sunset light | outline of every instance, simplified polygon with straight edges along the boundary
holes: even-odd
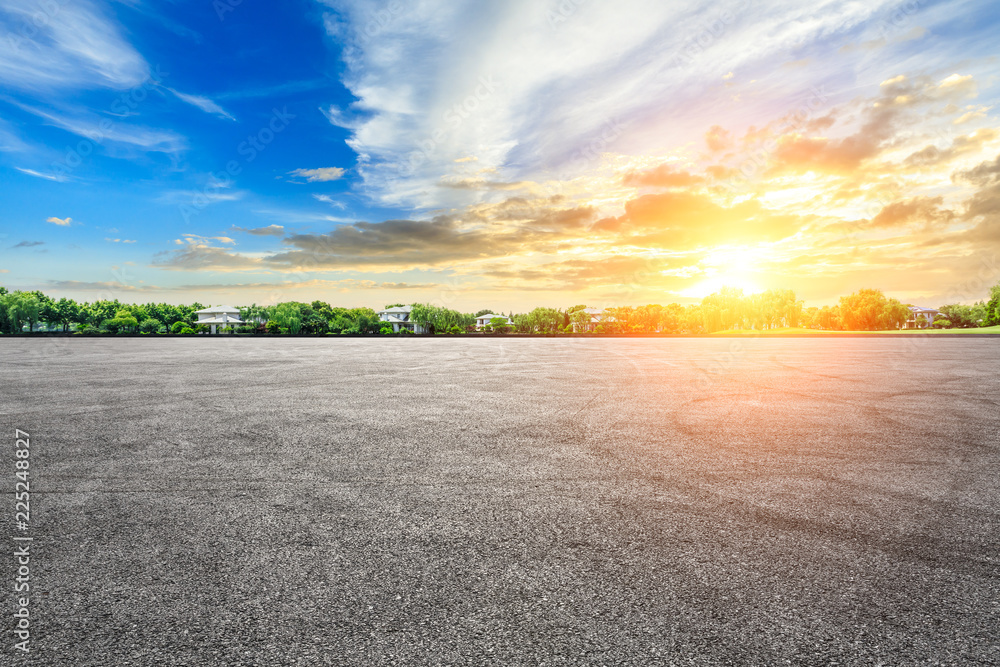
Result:
[[[1000,0],[0,0],[0,411],[5,523],[3,651],[16,667],[315,666],[749,666],[1000,665]]]

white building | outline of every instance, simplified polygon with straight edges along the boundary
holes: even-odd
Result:
[[[195,325],[207,325],[211,327],[211,333],[215,335],[217,326],[230,327],[243,324],[243,321],[239,319],[240,312],[238,308],[227,306],[216,306],[197,311],[198,319]]]
[[[925,328],[932,327],[936,316],[940,314],[939,310],[928,308],[924,308],[917,306],[909,306],[910,316],[904,327],[909,329],[916,328]]]
[[[424,325],[411,321],[412,310],[412,306],[398,306],[400,307],[388,308],[379,312],[379,318],[381,322],[386,322],[391,324],[395,333],[403,329],[409,330],[416,334],[422,334],[426,332]]]
[[[503,320],[506,326],[512,326],[512,321],[509,317],[490,313],[479,316],[476,319],[476,328],[480,330],[491,326],[491,322],[495,317]]]
[[[610,316],[602,309],[588,307],[580,311],[586,315],[578,317],[584,321],[573,321],[573,316],[571,316],[572,325],[574,333],[581,332],[591,332],[595,330],[597,325],[603,322],[615,322],[615,318]]]

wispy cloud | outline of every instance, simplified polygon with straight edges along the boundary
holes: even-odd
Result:
[[[283,236],[285,232],[285,228],[281,225],[273,224],[265,227],[253,228],[245,228],[233,225],[232,230],[258,236]]]
[[[242,200],[248,192],[244,190],[227,190],[223,188],[207,187],[202,190],[170,190],[162,192],[157,199],[161,202],[177,204],[192,204],[200,207],[205,204],[236,201]]]
[[[45,222],[51,223],[58,226],[69,227],[72,223],[72,218],[68,217],[61,219],[57,217],[50,217]]]
[[[824,2],[808,9],[794,1],[764,3],[742,0],[723,2],[678,3],[625,0],[617,3],[573,2],[558,4],[518,1],[500,4],[436,0],[403,4],[387,19],[384,6],[364,0],[317,0],[337,11],[327,19],[327,30],[344,47],[345,83],[358,100],[353,106],[325,109],[329,122],[352,132],[348,144],[356,151],[367,192],[386,204],[434,208],[482,200],[483,194],[441,186],[470,176],[465,159],[473,148],[480,166],[496,170],[502,181],[542,180],[545,173],[567,179],[597,170],[603,153],[624,155],[675,149],[705,132],[705,116],[729,107],[748,125],[775,113],[763,100],[793,99],[850,67],[822,62],[790,73],[764,86],[754,78],[789,60],[789,53],[855,35],[899,3],[890,0],[855,3]],[[379,27],[377,40],[366,33],[373,24]],[[740,95],[752,96],[753,103],[740,102]]]
[[[334,199],[330,196],[325,194],[313,194],[313,196],[316,200],[330,205],[341,210],[346,210],[346,205],[342,202],[338,201]]]
[[[44,245],[44,241],[23,241],[11,247],[12,249],[23,248],[37,247],[38,246]]]
[[[62,182],[66,180],[66,177],[60,174],[45,174],[31,169],[19,167],[15,167],[18,171],[35,177],[57,182]]]
[[[9,86],[24,89],[103,87],[121,89],[137,85],[147,76],[149,69],[144,59],[126,40],[108,12],[88,0],[41,3],[34,0],[6,0],[0,7],[0,40],[4,45],[4,56],[0,61],[0,80]]]
[[[90,140],[92,144],[101,145],[112,143],[126,145],[149,152],[176,153],[187,148],[187,139],[172,131],[155,129],[119,122],[109,122],[107,118],[93,112],[80,110],[66,113],[47,112],[32,106],[17,104],[20,108],[45,120],[54,126]]]
[[[220,236],[204,236],[187,233],[181,235],[188,244],[207,244],[213,241],[215,241],[226,244],[235,245],[236,241],[230,237]],[[181,240],[176,240],[178,244],[183,243]]]
[[[157,291],[161,289],[154,286],[138,285],[133,285],[116,281],[84,281],[62,280],[51,280],[46,283],[49,289],[60,290],[101,291],[106,291],[110,290],[117,291],[139,292],[148,291]]]
[[[294,177],[303,178],[308,182],[327,182],[339,180],[345,174],[345,169],[334,167],[325,168],[307,169],[302,168],[293,170],[288,174]]]
[[[234,117],[215,102],[207,97],[185,94],[169,87],[168,90],[181,100],[207,113],[232,121],[237,121]]]

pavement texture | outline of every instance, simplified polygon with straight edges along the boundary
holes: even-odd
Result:
[[[0,339],[0,388],[4,506],[13,519],[15,427],[31,435],[31,653],[12,651],[15,565],[10,538],[3,562],[3,665],[1000,665],[1000,341],[989,339],[351,339],[198,338]]]

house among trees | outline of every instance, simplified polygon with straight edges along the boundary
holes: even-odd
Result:
[[[206,325],[211,327],[211,333],[215,334],[217,330],[217,326],[230,327],[243,324],[243,321],[239,319],[240,313],[240,309],[230,306],[216,306],[194,312],[199,317],[195,325]]]
[[[904,328],[910,329],[917,328],[927,328],[933,326],[935,317],[940,314],[939,310],[910,305],[908,308],[910,312],[910,316],[907,320]]]
[[[609,315],[602,309],[588,307],[574,312],[571,316],[571,322],[574,333],[583,332],[591,332],[595,331],[596,327],[603,322],[614,322],[616,319]]]
[[[417,334],[425,333],[426,329],[423,325],[412,320],[413,306],[396,306],[380,311],[378,315],[381,322],[391,323],[394,333],[398,333],[401,330],[405,329]]]
[[[479,330],[485,329],[492,326],[492,320],[497,318],[503,320],[503,326],[511,326],[513,323],[510,317],[489,313],[488,313],[476,317],[476,329]]]

